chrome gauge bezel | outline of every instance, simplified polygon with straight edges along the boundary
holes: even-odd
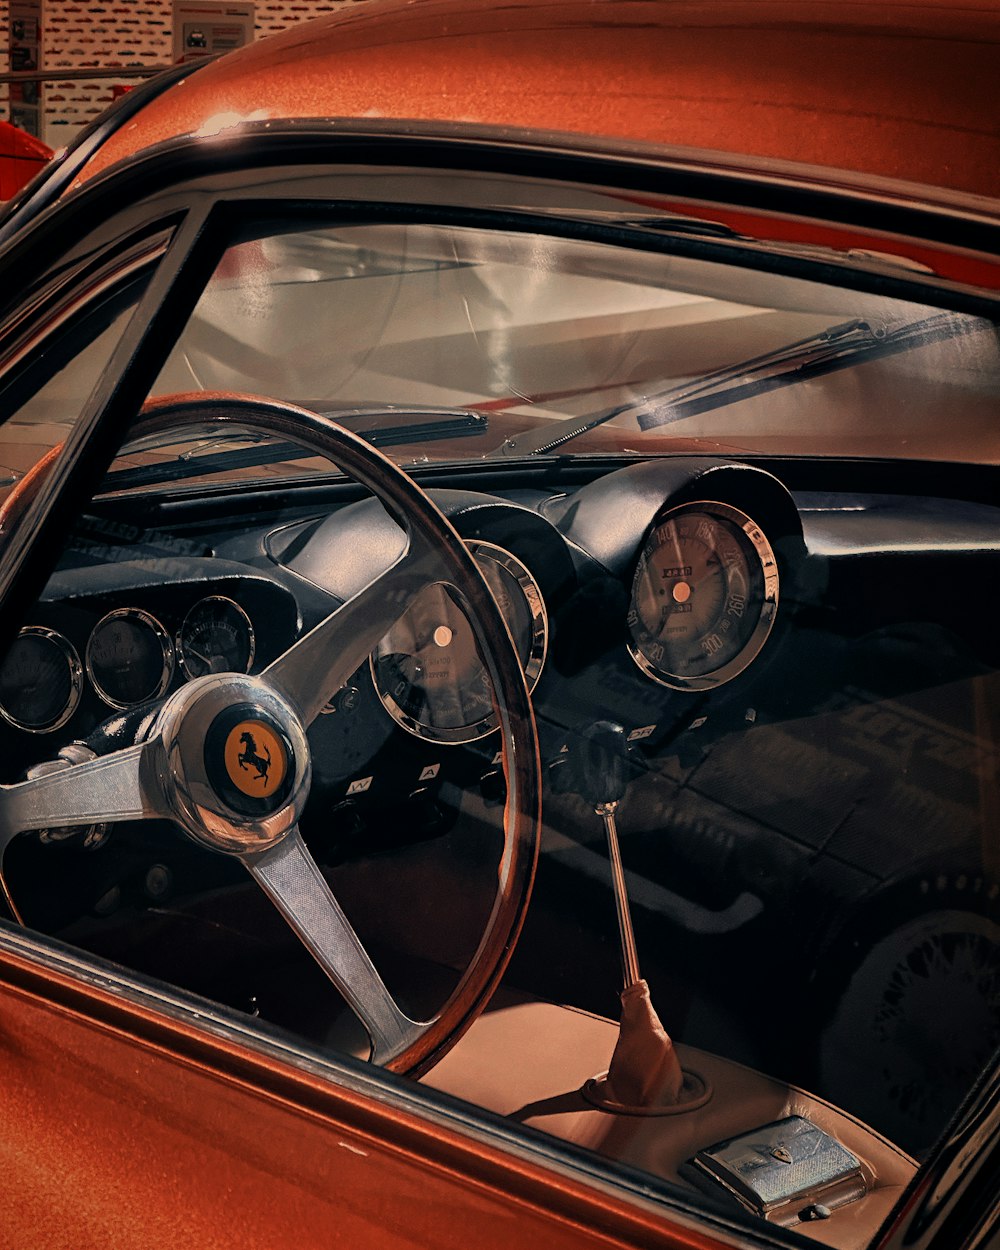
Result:
[[[506,571],[519,587],[530,616],[530,641],[527,660],[523,669],[529,693],[534,691],[542,672],[547,654],[549,623],[543,596],[536,580],[524,564],[508,550],[494,543],[467,539],[465,545],[474,557],[491,561]],[[403,709],[393,697],[380,686],[376,666],[376,652],[369,655],[369,669],[375,690],[382,704],[396,723],[410,734],[424,741],[448,745],[460,745],[482,740],[497,729],[497,718],[493,713],[472,724],[450,728],[425,725]]]
[[[84,686],[84,669],[75,647],[63,634],[46,627],[30,625],[22,628],[17,635],[17,641],[26,636],[40,637],[54,644],[66,662],[70,678],[70,694],[61,711],[55,719],[41,726],[36,726],[23,722],[11,713],[0,702],[0,717],[19,730],[33,734],[49,734],[63,727],[70,719],[78,707]]]
[[[161,697],[169,687],[175,668],[175,650],[171,636],[158,619],[146,610],[135,607],[124,607],[107,612],[94,626],[88,639],[85,655],[85,663],[87,675],[95,691],[107,705],[118,710],[127,710]],[[162,660],[160,677],[156,689],[136,700],[122,701],[111,696],[94,675],[92,660],[92,649],[94,638],[108,621],[123,618],[132,618],[149,627],[160,647]]]
[[[633,620],[636,614],[636,586],[644,567],[649,537],[672,519],[688,513],[706,513],[729,523],[742,533],[758,561],[763,581],[758,618],[752,631],[736,655],[717,668],[692,676],[679,675],[661,667],[645,654],[633,634],[626,645],[629,653],[644,675],[661,685],[676,690],[695,692],[717,688],[738,676],[757,658],[771,633],[776,620],[779,595],[779,572],[774,550],[760,526],[749,516],[733,505],[713,500],[699,500],[685,503],[661,512],[650,530],[634,570],[630,599],[628,627],[631,635]]]
[[[188,610],[177,633],[175,646],[177,661],[185,680],[192,680],[203,675],[189,671],[187,658],[185,654],[184,637],[193,613],[207,605],[221,603],[236,610],[245,623],[249,645],[249,655],[247,665],[241,675],[250,673],[256,654],[256,637],[253,624],[245,609],[235,600],[226,595],[214,594],[203,597],[195,602]]]
[[[527,605],[530,617],[530,637],[528,657],[523,669],[529,693],[533,692],[541,674],[547,654],[549,627],[548,617],[540,587],[534,577],[523,563],[508,550],[494,543],[470,540],[465,544],[474,557],[483,556],[507,571],[517,584]]]

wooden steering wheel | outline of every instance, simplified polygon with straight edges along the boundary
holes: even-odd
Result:
[[[193,842],[240,860],[345,999],[370,1035],[372,1060],[398,1072],[422,1073],[442,1057],[483,1009],[500,979],[523,921],[534,876],[540,832],[540,770],[535,725],[525,680],[501,612],[462,539],[424,492],[389,459],[327,418],[282,402],[254,396],[202,393],[165,397],[147,403],[130,433],[130,441],[196,422],[238,426],[281,436],[327,458],[376,496],[405,533],[408,545],[398,561],[298,640],[258,675],[212,674],[193,679],[165,700],[142,741],[95,759],[0,789],[0,856],[17,833],[47,827],[170,818]],[[506,787],[503,843],[494,904],[472,961],[441,1011],[429,1021],[412,1021],[395,1003],[302,839],[297,825],[309,791],[311,763],[306,730],[335,693],[367,658],[419,590],[430,582],[447,584],[461,600],[493,685]],[[0,535],[9,532],[29,507],[60,449],[55,447],[24,477],[0,509]],[[256,787],[235,766],[241,758],[268,762]]]

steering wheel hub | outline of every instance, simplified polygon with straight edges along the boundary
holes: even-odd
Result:
[[[204,742],[204,759],[205,773],[214,790],[236,811],[249,816],[266,816],[280,809],[289,795],[294,774],[295,756],[289,737],[279,720],[262,708],[252,703],[237,703],[218,713],[209,728]]]
[[[152,730],[161,737],[165,759],[161,785],[178,822],[192,839],[214,850],[240,856],[274,847],[297,822],[308,794],[311,769],[307,738],[294,709],[272,686],[258,678],[232,674],[212,674],[191,682],[166,702]]]

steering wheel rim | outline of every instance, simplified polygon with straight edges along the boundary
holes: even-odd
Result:
[[[400,560],[302,637],[255,678],[218,674],[189,682],[167,700],[143,743],[25,782],[0,787],[0,858],[12,838],[24,830],[52,826],[169,816],[195,841],[240,859],[367,1029],[373,1042],[371,1059],[393,1071],[416,1075],[430,1069],[461,1036],[489,1001],[509,960],[527,908],[536,867],[541,823],[541,785],[537,737],[528,689],[503,616],[476,563],[456,531],[420,487],[380,451],[326,417],[284,402],[252,395],[197,392],[147,401],[129,433],[129,443],[195,422],[239,426],[277,435],[327,458],[376,496],[408,537],[407,548]],[[503,817],[504,838],[493,908],[471,961],[442,1009],[429,1021],[395,1020],[388,993],[299,834],[297,824],[308,791],[309,759],[304,731],[349,673],[342,672],[362,648],[367,656],[373,631],[387,632],[385,610],[401,616],[427,562],[436,564],[434,580],[449,584],[460,597],[493,684],[502,764],[508,785]],[[270,810],[248,814],[231,808],[232,794],[204,771],[210,759],[208,728],[234,719],[243,716],[232,732],[250,723],[286,758],[281,772],[287,790]],[[0,509],[0,532],[6,532],[28,509],[58,452],[54,448],[18,485]],[[327,669],[340,678],[335,686],[315,680],[315,663],[339,643]],[[374,1002],[360,1005],[351,996],[366,987]],[[382,1033],[382,1047],[369,1019],[358,1010],[363,1005]],[[383,601],[369,621],[380,590]]]

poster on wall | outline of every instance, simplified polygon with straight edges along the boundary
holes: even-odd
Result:
[[[254,3],[223,0],[173,0],[173,58],[175,62],[195,60],[227,52],[251,42],[254,34]]]
[[[12,71],[36,71],[40,69],[41,54],[42,0],[10,0],[8,39],[9,63]],[[42,87],[40,81],[21,81],[11,83],[9,89],[10,122],[36,137],[41,137],[42,110]]]

